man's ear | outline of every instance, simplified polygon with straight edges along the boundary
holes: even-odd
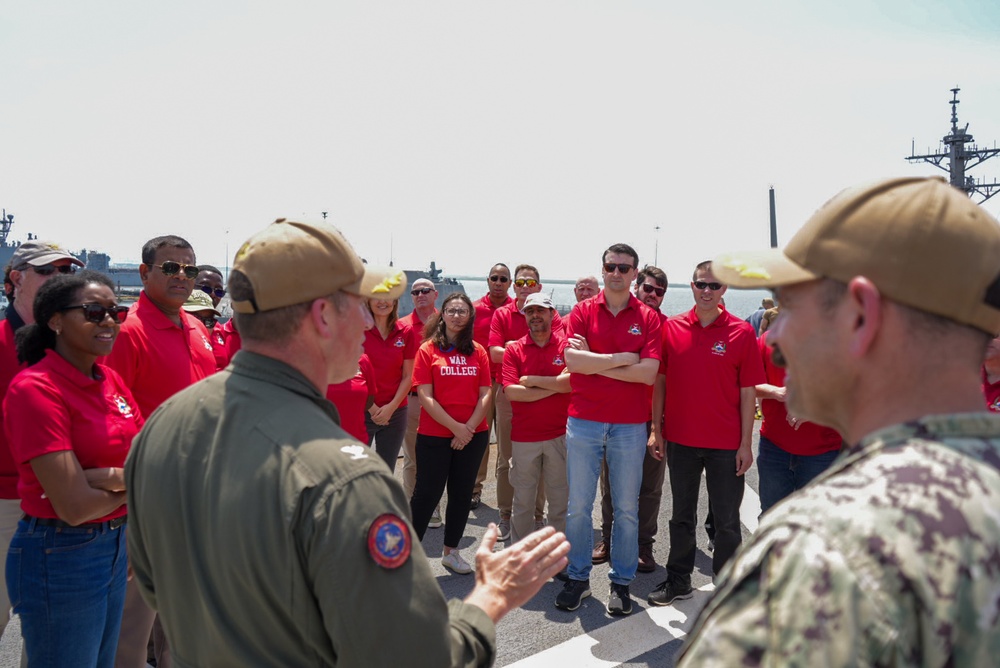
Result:
[[[324,338],[328,338],[332,336],[334,332],[334,326],[336,315],[336,310],[333,303],[328,299],[324,298],[314,299],[310,307],[309,317],[317,332]]]
[[[851,341],[849,350],[852,355],[859,358],[867,355],[879,336],[883,325],[883,314],[882,309],[884,301],[877,287],[868,279],[862,276],[857,276],[848,283],[848,292],[847,307],[851,309],[853,317],[851,321]]]

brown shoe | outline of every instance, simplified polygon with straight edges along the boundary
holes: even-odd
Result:
[[[609,549],[608,542],[602,540],[595,545],[592,554],[592,564],[601,564],[609,561]]]
[[[658,568],[653,555],[653,544],[643,544],[639,546],[639,553],[637,571],[645,573],[653,572]]]

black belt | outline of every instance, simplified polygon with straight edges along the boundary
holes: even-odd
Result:
[[[34,522],[37,526],[42,526],[71,529],[76,528],[105,528],[111,530],[117,529],[126,524],[127,519],[127,515],[103,522],[95,523],[86,523],[79,525],[73,525],[61,520],[54,518],[36,518],[25,514],[22,519],[28,522]]]
[[[411,391],[409,394],[409,396],[418,396],[418,392],[414,391]]]

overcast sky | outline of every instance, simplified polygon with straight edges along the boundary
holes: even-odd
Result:
[[[31,232],[76,248],[102,249],[118,261],[138,261],[141,244],[154,235],[177,233],[193,243],[199,260],[223,266],[245,238],[280,216],[319,219],[323,210],[370,262],[420,269],[433,259],[450,274],[484,274],[495,261],[536,263],[545,280],[598,272],[601,251],[615,241],[633,244],[643,262],[657,261],[673,280],[684,280],[696,262],[724,250],[768,245],[768,185],[775,185],[781,244],[829,197],[847,185],[884,176],[940,173],[933,166],[906,163],[914,139],[918,153],[934,150],[950,128],[950,87],[961,86],[959,116],[981,146],[1000,142],[1000,6],[996,0],[777,1],[628,1],[433,2],[376,0],[311,3],[66,1],[0,2],[0,205],[15,215],[14,239]],[[1000,180],[1000,156],[971,174]],[[985,205],[994,216],[1000,212],[999,195]]]

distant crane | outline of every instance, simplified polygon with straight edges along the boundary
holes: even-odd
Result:
[[[982,179],[978,181],[973,176],[967,176],[966,171],[999,154],[1000,148],[980,148],[974,144],[972,135],[968,133],[968,123],[962,128],[958,128],[957,106],[959,102],[957,95],[961,88],[950,89],[954,96],[950,102],[952,109],[952,123],[951,132],[942,139],[944,147],[939,152],[920,155],[915,155],[915,141],[911,146],[911,155],[905,159],[911,162],[927,162],[949,173],[951,185],[964,191],[971,197],[975,195],[981,196],[980,205],[1000,191],[1000,182],[987,183]]]

